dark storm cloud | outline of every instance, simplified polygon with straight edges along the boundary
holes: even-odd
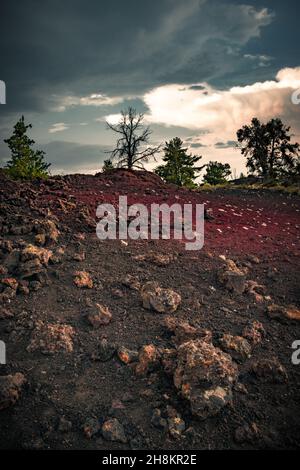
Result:
[[[80,172],[93,171],[101,169],[104,159],[109,158],[107,153],[108,147],[99,145],[91,145],[62,141],[53,141],[43,146],[43,149],[46,153],[48,162],[51,163],[51,170],[53,173],[58,172]]]
[[[200,143],[194,142],[196,143],[191,143],[190,146],[192,148],[202,148],[207,146],[205,145]]]
[[[232,148],[236,148],[237,146],[237,142],[232,140],[230,140],[226,142],[218,142],[215,144],[215,148],[222,149]]]
[[[0,43],[1,77],[7,83],[7,103],[5,111],[40,111],[49,109],[66,96],[86,96],[90,93],[100,92],[112,96],[141,94],[150,88],[166,83],[195,83],[213,78],[217,80],[239,66],[238,56],[230,51],[242,46],[252,38],[258,37],[262,28],[272,21],[272,13],[262,8],[216,1],[194,0],[163,0],[150,2],[114,0],[109,1],[57,0],[46,1],[28,0],[22,1],[12,0],[1,6],[1,39]]]

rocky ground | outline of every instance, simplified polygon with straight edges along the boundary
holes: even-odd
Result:
[[[156,175],[119,170],[108,175],[51,177],[47,182],[17,183],[0,174],[0,299],[0,339],[6,343],[7,364],[0,366],[0,448],[63,449],[197,449],[298,448],[300,444],[300,365],[292,364],[292,343],[300,338],[299,277],[299,253],[300,197],[271,192],[236,190],[220,190],[210,193],[189,191],[163,184]],[[176,241],[99,241],[95,234],[95,209],[100,202],[117,204],[119,195],[128,195],[129,203],[193,202],[204,203],[213,218],[205,223],[205,245],[201,251],[186,251],[183,243]]]

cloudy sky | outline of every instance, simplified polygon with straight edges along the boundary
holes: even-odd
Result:
[[[52,173],[94,172],[100,169],[107,152],[113,146],[114,135],[106,129],[105,120],[115,121],[120,111],[131,105],[145,114],[145,120],[153,130],[152,139],[153,145],[179,135],[194,154],[203,155],[203,163],[212,159],[229,163],[237,175],[244,170],[244,159],[235,147],[236,130],[256,116],[263,120],[278,116],[291,126],[296,139],[300,140],[300,106],[292,103],[291,96],[300,86],[299,28],[300,6],[295,0],[164,0],[50,0],[12,0],[1,3],[0,58],[0,79],[6,82],[6,105],[0,105],[0,159],[2,164],[10,155],[3,139],[10,135],[13,125],[22,114],[33,124],[32,135],[38,145],[47,152],[47,160],[52,163]]]

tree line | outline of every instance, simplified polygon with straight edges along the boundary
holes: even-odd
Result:
[[[103,172],[109,172],[115,168],[142,169],[144,164],[152,159],[156,160],[156,155],[163,150],[162,163],[155,168],[154,172],[167,182],[190,188],[195,188],[199,173],[205,168],[206,172],[203,177],[203,182],[213,185],[225,183],[232,172],[229,164],[210,160],[209,164],[199,165],[202,156],[189,154],[181,139],[176,137],[165,143],[164,147],[150,145],[151,129],[143,124],[144,115],[131,107],[122,112],[118,124],[107,123],[107,127],[117,135],[116,147],[110,152],[110,157],[104,161]],[[249,174],[261,177],[263,181],[271,180],[276,181],[300,176],[300,144],[291,142],[290,127],[286,126],[278,117],[263,123],[254,117],[249,125],[245,125],[237,131],[237,141],[236,145],[246,159],[246,166]],[[6,170],[12,178],[30,179],[38,177],[44,178],[48,176],[50,164],[45,161],[45,152],[33,149],[35,142],[27,136],[28,129],[33,128],[31,124],[26,125],[23,115],[16,124],[11,137],[4,140],[9,146],[11,153],[11,158],[6,166]]]

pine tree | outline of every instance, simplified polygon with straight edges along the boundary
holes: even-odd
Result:
[[[226,182],[227,181],[226,179],[231,173],[230,165],[227,163],[224,164],[220,162],[214,161],[216,162],[210,161],[207,165],[206,169],[206,173],[203,177],[203,181],[206,183],[213,185],[222,184]]]
[[[194,165],[203,157],[199,156],[194,156],[187,154],[187,148],[183,148],[183,143],[181,139],[176,137],[167,142],[164,148],[165,153],[163,160],[166,164],[158,166],[155,170],[156,175],[157,174],[167,182],[175,184],[179,186],[183,186],[191,188],[196,186],[194,181],[197,177],[196,173],[198,173],[203,169],[205,165],[199,167]]]
[[[110,171],[114,169],[114,166],[111,160],[110,159],[106,159],[105,161],[104,159],[104,163],[102,168],[102,172],[106,172]]]
[[[8,174],[14,178],[29,179],[40,177],[48,177],[48,169],[50,165],[44,161],[45,152],[41,150],[35,150],[32,148],[35,143],[35,141],[29,138],[27,134],[27,130],[32,128],[31,124],[26,125],[24,119],[23,115],[14,126],[14,131],[11,137],[3,141],[8,144],[8,146],[11,152],[11,159],[7,164]]]

